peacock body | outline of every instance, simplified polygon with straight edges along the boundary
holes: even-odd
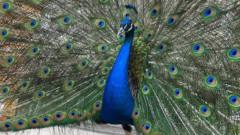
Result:
[[[240,135],[240,42],[239,38],[240,26],[240,2],[236,0],[175,0],[171,1],[165,0],[0,0],[0,86],[2,109],[0,120],[0,131],[5,132],[56,126],[77,126],[85,121],[100,124],[121,124],[125,132],[131,132],[131,124],[135,127],[138,133],[153,135],[172,135],[176,134],[183,135],[208,135],[213,134]]]

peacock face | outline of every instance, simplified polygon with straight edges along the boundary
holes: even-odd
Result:
[[[122,20],[120,24],[120,28],[118,33],[118,37],[119,36],[123,34],[126,35],[132,32],[134,32],[135,27],[134,26],[131,19],[128,15],[126,15],[123,20]]]

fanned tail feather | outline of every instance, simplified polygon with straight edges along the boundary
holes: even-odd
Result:
[[[132,114],[133,124],[138,132],[151,135],[170,134],[194,135],[223,134],[236,135],[240,134],[239,119],[240,97],[240,42],[239,38],[240,26],[240,2],[236,0],[175,0],[171,1],[165,0],[71,0],[0,0],[0,85],[1,101],[3,108],[0,126],[0,131],[15,131],[34,128],[41,128],[59,125],[76,125],[81,122],[89,120],[93,122],[102,123],[100,115],[102,105],[102,98],[106,83],[116,57],[124,40],[124,35],[118,35],[119,23],[125,16],[130,16],[136,28],[128,71],[132,94],[135,100],[135,106]],[[123,125],[124,130],[130,127]]]

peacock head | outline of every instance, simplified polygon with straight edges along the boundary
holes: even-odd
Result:
[[[118,36],[125,35],[125,37],[129,36],[134,34],[134,31],[136,28],[134,25],[135,20],[136,22],[136,17],[138,13],[137,14],[137,10],[135,6],[131,4],[127,5],[125,5],[125,7],[127,11],[124,15],[124,16],[120,23],[120,28],[118,32]]]
[[[135,27],[131,18],[129,17],[131,16],[126,15],[123,20],[122,20],[120,24],[120,28],[118,32],[118,36],[125,35],[125,37],[132,35],[133,35],[135,28]]]

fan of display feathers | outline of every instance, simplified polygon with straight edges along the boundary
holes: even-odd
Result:
[[[70,126],[78,127],[80,123],[97,124],[120,124],[128,135],[131,131],[133,125],[139,134],[152,135],[240,135],[240,0],[234,0],[0,0],[0,101],[2,105],[0,131],[5,132],[57,126]]]

